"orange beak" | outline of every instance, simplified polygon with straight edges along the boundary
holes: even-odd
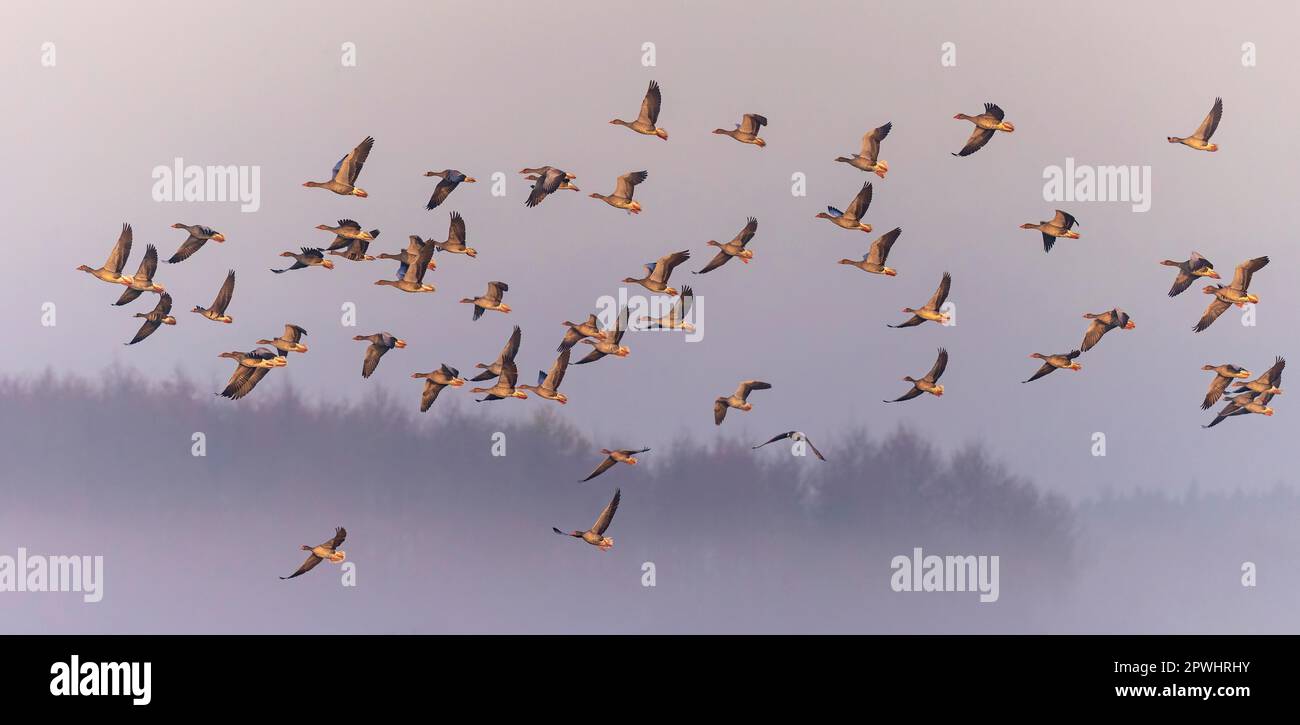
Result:
[[[401,339],[397,339],[393,345],[397,348],[403,348],[407,347],[407,342]]]
[[[212,240],[220,243],[226,241],[226,239],[223,234],[218,233],[212,237]]]
[[[325,268],[330,269],[334,269],[335,265],[332,261],[328,260],[324,260],[322,264]]]
[[[1134,322],[1130,320],[1124,325],[1124,329],[1129,330],[1134,329],[1136,326]]]

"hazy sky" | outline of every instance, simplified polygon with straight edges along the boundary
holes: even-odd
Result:
[[[1116,2],[1046,8],[1042,3],[660,3],[649,13],[603,2],[319,3],[193,5],[56,3],[7,5],[0,56],[10,108],[0,121],[8,152],[4,188],[11,282],[0,287],[1,370],[96,373],[116,361],[161,378],[183,369],[218,390],[231,370],[218,352],[246,348],[292,321],[308,328],[311,352],[267,378],[252,399],[290,381],[313,400],[356,400],[387,387],[416,407],[420,388],[409,373],[492,360],[514,323],[522,326],[521,376],[549,367],[565,319],[578,319],[647,261],[683,248],[695,256],[673,276],[705,299],[705,340],[691,345],[668,335],[628,335],[632,356],[569,370],[564,418],[609,444],[665,444],[681,432],[761,438],[795,427],[826,438],[839,426],[914,427],[945,447],[978,440],[1042,486],[1074,496],[1130,487],[1270,485],[1298,463],[1296,410],[1283,395],[1272,420],[1255,415],[1202,431],[1203,363],[1238,362],[1260,373],[1276,355],[1292,355],[1300,299],[1289,214],[1297,179],[1293,78],[1300,56],[1289,34],[1300,12],[1284,4],[1179,3],[1178,10]],[[347,216],[384,233],[371,250],[396,251],[410,234],[445,239],[449,211],[462,212],[479,259],[441,255],[434,295],[409,295],[371,285],[393,269],[377,262],[272,276],[280,251],[331,241],[313,226]],[[175,222],[209,224],[229,239],[157,274],[173,294],[180,324],[126,349],[153,297],[115,310],[117,290],[73,270],[102,264],[124,221],[136,228],[132,272],[149,242],[166,257],[185,239]],[[1205,253],[1227,277],[1237,262],[1267,253],[1273,263],[1255,277],[1259,325],[1245,328],[1234,309],[1203,334],[1190,332],[1209,299],[1195,291],[1167,299],[1173,272],[1156,261]],[[188,164],[261,166],[261,211],[241,214],[236,203],[155,203],[150,171],[179,157]],[[1042,170],[1070,157],[1080,164],[1150,165],[1153,203],[1145,214],[1124,203],[1044,202]],[[812,219],[827,203],[843,208],[866,178],[877,186],[868,220],[878,232],[905,227],[889,261],[901,274],[886,279],[834,264],[876,238]],[[1119,305],[1135,318],[1137,330],[1111,333],[1081,360],[1085,368],[1021,386],[1038,364],[1025,356],[1077,347],[1087,324],[1079,316]],[[303,189],[368,134],[377,140],[360,180],[368,200]],[[958,326],[891,330],[901,307],[924,304],[944,271],[952,272]],[[1000,103],[1017,128],[969,158],[953,158],[972,128],[952,115],[978,112],[985,101]],[[692,277],[711,255],[707,239],[729,240],[751,214],[760,220],[754,262]],[[529,210],[518,168],[551,163],[577,173],[582,194],[562,193]],[[422,172],[451,166],[486,181],[505,172],[508,196],[492,197],[489,183],[461,187],[434,213],[422,208],[434,185]],[[883,182],[831,159],[856,150],[864,130],[893,121],[882,155],[892,168]],[[634,117],[649,79],[663,85],[665,143],[605,123]],[[951,351],[944,398],[884,406],[930,366],[939,345]],[[1039,235],[1016,226],[1049,217],[1057,205],[1077,215],[1083,236],[1043,255]],[[776,386],[753,396],[754,410],[713,427],[710,402],[748,377]],[[612,191],[616,175],[642,168],[651,175],[636,193],[646,211],[632,217],[585,196]],[[1166,144],[1164,136],[1191,134],[1218,95],[1226,105],[1214,155]],[[358,376],[364,347],[350,337],[383,329],[408,339],[367,382]],[[482,294],[487,280],[506,280],[514,312],[473,321],[459,297]],[[211,301],[229,267],[240,275],[227,327],[188,312]],[[763,150],[708,133],[757,112],[770,119]],[[490,414],[518,421],[549,402],[497,402]],[[358,305],[358,327],[340,326],[342,303]],[[40,326],[41,303],[57,304],[57,327]],[[1107,433],[1108,456],[1090,456],[1092,433]],[[340,66],[342,43],[356,43],[357,67]],[[942,43],[956,43],[956,67],[940,66]],[[793,173],[807,174],[807,197],[790,195]],[[41,66],[43,42],[55,43],[57,66]],[[656,44],[657,66],[641,66],[644,42]],[[1244,42],[1256,44],[1257,66],[1242,66]],[[440,399],[473,405],[462,390]]]

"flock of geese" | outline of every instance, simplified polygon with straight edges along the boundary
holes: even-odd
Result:
[[[560,390],[577,344],[592,348],[575,365],[631,354],[623,339],[631,323],[625,307],[607,330],[593,313],[581,322],[564,321],[565,331],[550,369],[538,372],[536,385],[520,384],[516,360],[523,333],[516,325],[494,361],[475,365],[479,372],[467,381],[456,368],[444,363],[434,370],[410,375],[424,383],[419,410],[428,412],[445,388],[493,380],[491,385],[470,388],[480,402],[527,398],[530,394],[564,405],[568,399]],[[371,255],[370,247],[381,234],[348,218],[315,227],[334,236],[328,247],[304,247],[279,254],[294,261],[276,274],[318,267],[333,270],[335,257],[354,262],[390,261],[398,264],[395,275],[373,283],[413,294],[436,292],[426,273],[436,270],[435,252],[478,258],[478,251],[468,245],[465,218],[452,211],[445,242],[412,235],[402,250]],[[159,252],[151,243],[134,275],[123,273],[132,249],[133,229],[126,223],[103,266],[77,268],[104,282],[125,287],[115,306],[127,305],[147,292],[158,295],[153,311],[134,314],[145,321],[127,345],[139,344],[165,325],[176,325],[170,293],[155,280]],[[1207,410],[1227,393],[1229,401],[1207,428],[1227,418],[1252,413],[1271,415],[1270,401],[1278,392],[1284,360],[1278,358],[1272,369],[1253,381],[1241,382],[1251,374],[1236,364],[1205,365],[1216,376],[1201,406]],[[219,354],[235,362],[235,369],[220,395],[236,401],[248,395],[271,370],[285,366],[291,353],[304,354],[306,330],[290,322],[279,337],[258,340],[256,348]],[[667,314],[637,320],[645,329],[692,330],[693,287],[669,284],[674,270],[692,258],[689,250],[670,252],[645,265],[644,275],[622,279],[655,294],[676,298]],[[1030,355],[1042,364],[1024,383],[1035,381],[1059,370],[1080,371],[1079,356],[1095,347],[1109,330],[1135,328],[1129,314],[1116,308],[1083,316],[1090,321],[1079,346],[1065,353]],[[1201,290],[1214,298],[1194,329],[1204,331],[1232,305],[1243,306],[1260,300],[1249,289],[1253,274],[1268,264],[1268,257],[1257,257],[1238,264],[1231,285],[1211,284]],[[369,194],[356,184],[375,143],[369,136],[336,163],[327,181],[307,181],[302,186],[365,199]],[[519,173],[532,184],[524,205],[533,209],[561,191],[579,191],[574,173],[551,165],[523,168]],[[967,157],[983,149],[998,134],[1016,131],[1000,106],[986,102],[983,114],[953,116],[975,126],[957,157]],[[885,180],[890,165],[880,157],[881,146],[892,130],[892,122],[867,130],[857,153],[834,160]],[[815,216],[848,231],[872,232],[865,219],[873,198],[872,182],[866,180],[844,210],[831,206]],[[748,246],[758,230],[758,220],[751,216],[730,242],[707,242],[718,251],[695,275],[711,274],[735,258],[745,265],[754,257]],[[650,82],[636,120],[613,119],[609,123],[666,141],[669,133],[658,125],[663,99],[659,83]],[[886,260],[903,232],[900,226],[874,240],[860,260],[842,259],[838,262],[885,278],[898,275]],[[953,277],[945,271],[934,294],[920,308],[902,308],[910,317],[891,328],[911,328],[931,321],[945,326],[951,320],[945,308]],[[650,176],[644,169],[619,175],[611,194],[590,193],[590,197],[633,215],[643,210],[633,194]],[[928,394],[941,398],[950,354],[941,347],[932,368],[920,378],[905,377],[911,388],[890,402],[903,402]],[[769,382],[750,378],[713,402],[714,424],[721,425],[730,410],[749,411],[751,394],[773,388]],[[366,344],[361,377],[371,377],[388,351],[407,347],[406,341],[386,331],[353,337]],[[1179,270],[1169,296],[1182,294],[1198,279],[1220,279],[1211,262],[1195,252],[1188,261],[1162,261]],[[619,506],[622,491],[617,491],[589,529],[553,532],[578,538],[605,551],[614,542],[606,533]],[[1052,219],[1020,226],[1041,232],[1045,253],[1060,239],[1079,239],[1077,218],[1058,209]],[[167,262],[175,265],[194,257],[209,241],[224,242],[225,236],[207,226],[172,224],[188,235]],[[488,312],[511,313],[506,282],[490,281],[484,294],[459,300],[472,306],[474,321]],[[733,129],[718,128],[712,132],[761,149],[768,144],[759,134],[769,122],[762,114],[746,113]],[[461,184],[474,184],[476,179],[454,168],[424,174],[439,180],[424,208],[432,210],[442,206]],[[1209,141],[1222,117],[1222,102],[1217,98],[1210,113],[1191,137],[1167,137],[1169,142],[1212,153],[1219,148]],[[321,561],[342,562],[345,531],[341,526],[330,540],[316,547],[302,546],[311,556],[290,578],[301,575]],[[227,324],[237,276],[230,270],[211,305],[192,310],[210,321]],[[602,449],[603,461],[582,481],[589,481],[619,464],[634,465],[647,449]],[[784,440],[807,443],[818,460],[826,459],[802,431],[787,431],[753,448]]]

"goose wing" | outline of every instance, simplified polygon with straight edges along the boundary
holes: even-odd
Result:
[[[294,324],[286,324],[282,338],[287,341],[296,343],[300,341],[301,337],[308,334],[304,328]]]
[[[322,561],[323,559],[311,552],[308,557],[298,569],[294,573],[287,577],[280,577],[281,580],[291,579],[299,576],[309,571]]]
[[[440,180],[426,205],[426,209],[430,210],[434,209],[443,203],[452,191],[457,187],[460,182],[452,179],[450,174]]]
[[[553,390],[557,390],[561,385],[570,362],[571,353],[571,349],[565,349],[557,356],[545,378],[540,386]]]
[[[938,311],[946,301],[949,295],[951,284],[951,277],[949,273],[945,272],[937,289],[925,306],[928,309]]]
[[[843,214],[854,219],[861,219],[869,207],[872,201],[873,189],[870,182],[865,182],[860,190]]]
[[[615,465],[616,461],[612,456],[607,456],[589,475],[580,482],[586,482],[600,475]]]
[[[1212,108],[1194,134],[1193,137],[1204,141],[1208,141],[1216,131],[1222,116],[1223,106],[1221,98],[1216,98]]]
[[[486,300],[494,304],[498,304],[501,302],[503,295],[509,288],[505,282],[493,281],[488,283],[487,291],[485,295]]]
[[[502,363],[513,362],[518,352],[521,342],[521,328],[515,324],[511,335],[500,353],[498,360]]]
[[[779,434],[760,444],[751,448],[753,449],[757,449],[780,440],[788,438],[795,434],[798,431],[789,431]]]
[[[210,309],[219,314],[224,314],[233,297],[235,282],[235,272],[232,268],[228,273]]]
[[[414,276],[413,281],[418,284],[423,284],[423,280],[428,270],[428,266],[432,258],[435,248],[434,244],[430,241],[423,244],[413,263],[408,267],[407,274],[407,278]]]
[[[674,268],[691,257],[689,250],[682,250],[682,251],[671,253],[662,257],[656,262],[650,275],[650,280],[661,283],[667,283]]]
[[[735,397],[739,398],[740,400],[745,401],[750,393],[755,390],[763,390],[772,388],[771,384],[766,382],[755,380],[748,380],[740,383],[735,393]]]
[[[1077,225],[1077,220],[1073,215],[1061,210],[1055,210],[1055,214],[1050,223],[1054,226],[1068,230]]]
[[[334,536],[330,539],[322,543],[320,546],[335,551],[344,543],[347,535],[346,529],[342,527],[336,527]]]
[[[1028,379],[1022,382],[1027,383],[1036,380],[1056,370],[1056,367],[1045,361],[1036,372]]]
[[[197,236],[191,233],[172,256],[166,261],[169,263],[177,263],[186,260],[206,244],[207,238]]]
[[[447,243],[455,242],[459,244],[464,244],[466,237],[466,224],[462,216],[457,212],[451,212]]]
[[[350,186],[354,185],[369,154],[374,144],[374,138],[368,136],[339,162],[334,169],[334,181],[346,184]]]
[[[880,142],[887,137],[892,128],[892,121],[869,131],[862,138],[860,156],[871,164],[875,164],[878,159]]]
[[[742,248],[752,239],[756,232],[758,225],[758,220],[754,217],[748,217],[746,225],[742,229],[733,239],[731,243],[738,243]]]
[[[695,273],[698,274],[704,274],[717,268],[728,262],[732,257],[725,252],[719,251],[709,262],[706,266]]]
[[[1111,328],[1110,320],[1103,315],[1091,321],[1081,345],[1080,350],[1085,351],[1092,349]]]
[[[1231,381],[1229,378],[1216,374],[1201,405],[1202,410],[1208,409],[1214,405],[1222,396],[1227,387]]]
[[[957,153],[952,155],[962,157],[971,155],[983,147],[993,136],[995,132],[991,129],[982,129],[977,126],[972,132],[963,148]]]
[[[614,196],[629,199],[633,197],[635,186],[645,181],[648,176],[648,172],[644,170],[640,171],[632,172],[619,177],[617,181]]]
[[[599,515],[591,530],[597,534],[603,534],[608,528],[618,508],[621,498],[621,489],[616,489],[614,496],[610,502]]]
[[[883,265],[885,262],[892,247],[902,233],[901,226],[888,232],[877,239],[872,243],[866,256],[863,260],[870,264]]]
[[[888,401],[883,402],[901,402],[913,399],[922,394],[921,390],[913,384],[912,388],[898,398]]]
[[[944,374],[948,362],[949,356],[945,348],[939,348],[938,355],[936,361],[931,370],[922,379],[932,383],[937,382],[940,377]]]
[[[639,122],[646,123],[653,127],[656,123],[659,115],[662,103],[662,97],[660,87],[657,82],[652,80],[644,97],[638,118]]]
[[[130,254],[133,238],[133,231],[130,224],[123,224],[121,232],[105,264],[104,268],[120,274]]]
[[[163,320],[170,312],[172,301],[170,294],[163,293],[153,310],[128,344],[135,344],[150,336],[163,324]]]
[[[1231,287],[1240,292],[1245,292],[1248,288],[1250,284],[1254,273],[1268,264],[1270,259],[1266,256],[1250,259],[1238,265],[1235,270]]]
[[[369,378],[376,369],[382,356],[391,348],[375,343],[371,343],[367,348],[363,362],[362,375],[363,378]]]
[[[1195,333],[1206,329],[1221,315],[1231,306],[1231,304],[1216,297],[1210,304],[1194,328]]]
[[[237,381],[233,375],[231,383],[221,395],[236,401],[245,396],[270,372],[270,368],[248,368],[241,365],[239,370],[244,372]]]
[[[1275,363],[1268,370],[1255,381],[1261,383],[1274,387],[1279,387],[1281,382],[1282,373],[1286,364],[1285,358],[1275,357]]]
[[[136,282],[147,285],[151,282],[158,265],[158,253],[156,247],[152,244],[148,244],[146,250],[146,252],[142,260],[134,277]]]
[[[743,133],[750,134],[757,134],[760,128],[768,124],[766,117],[756,114],[744,114],[739,130]]]
[[[1181,266],[1175,280],[1168,293],[1168,297],[1174,297],[1188,289],[1195,280],[1195,276],[1187,271]]]

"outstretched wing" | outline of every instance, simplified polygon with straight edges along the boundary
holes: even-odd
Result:
[[[616,464],[615,458],[607,456],[589,475],[580,482],[586,482],[600,475]]]
[[[614,196],[630,199],[633,197],[635,186],[645,181],[648,176],[648,172],[644,170],[640,171],[632,172],[619,177],[617,181]]]
[[[1054,371],[1056,368],[1049,363],[1044,362],[1036,372],[1028,379],[1022,382],[1028,383],[1038,379]]]
[[[902,233],[901,226],[888,232],[877,239],[871,245],[868,253],[864,261],[870,264],[883,265],[885,262],[892,247]]]
[[[674,268],[691,257],[689,250],[682,250],[682,251],[671,253],[662,257],[654,264],[654,268],[650,275],[650,280],[662,283],[667,283]]]
[[[1216,297],[1210,304],[1194,328],[1195,333],[1206,329],[1221,315],[1232,305],[1228,302],[1221,300]]]
[[[971,155],[983,147],[993,136],[995,132],[991,129],[984,129],[976,127],[972,132],[965,145],[958,153],[952,155],[962,157]]]
[[[774,442],[791,437],[797,431],[789,431],[782,433],[775,436],[763,443],[752,447],[753,449],[757,449]]]
[[[1238,265],[1235,270],[1231,287],[1240,292],[1245,292],[1248,288],[1250,284],[1254,273],[1268,264],[1270,259],[1266,256],[1250,259]]]
[[[721,266],[730,260],[731,256],[721,251],[714,256],[706,266],[695,273],[696,274],[703,274],[713,270]]]
[[[130,254],[133,238],[133,231],[130,224],[123,224],[121,232],[104,266],[107,269],[120,274]]]
[[[949,356],[945,348],[939,348],[938,355],[936,361],[930,371],[925,375],[923,379],[932,383],[936,382],[944,374],[948,362]]]
[[[1214,405],[1222,396],[1225,390],[1231,381],[1229,378],[1216,374],[1201,405],[1202,410],[1208,409]]]
[[[872,201],[873,189],[870,182],[865,182],[863,186],[844,212],[845,215],[855,219],[861,219],[869,207]]]
[[[1216,98],[1212,108],[1194,134],[1192,138],[1197,138],[1203,141],[1208,141],[1212,136],[1216,130],[1222,117],[1223,107],[1221,98]]]
[[[368,136],[338,163],[335,169],[334,180],[349,185],[354,185],[365,162],[374,144],[374,138]]]
[[[740,383],[735,393],[736,397],[740,398],[742,401],[746,400],[748,395],[755,390],[760,390],[771,389],[772,385],[766,382],[755,380],[748,380]]]
[[[756,114],[745,114],[742,119],[742,123],[739,130],[743,133],[752,134],[757,134],[760,128],[768,123],[767,119],[763,116]]]
[[[224,314],[233,297],[233,293],[235,285],[235,272],[233,269],[228,271],[227,276],[214,301],[210,309],[217,314]]]
[[[657,123],[657,119],[659,115],[662,103],[662,97],[660,87],[657,82],[652,80],[644,97],[640,112],[638,117],[638,121],[644,122],[653,126]]]
[[[946,301],[950,291],[951,285],[951,277],[949,273],[945,272],[937,289],[926,305],[927,309],[939,310]]]
[[[874,165],[878,159],[880,142],[886,137],[892,129],[892,122],[889,122],[866,133],[862,138],[860,156],[869,163]]]
[[[609,526],[618,508],[621,498],[621,490],[617,489],[611,501],[601,513],[595,523],[593,524],[592,531],[597,534],[603,534]]]

